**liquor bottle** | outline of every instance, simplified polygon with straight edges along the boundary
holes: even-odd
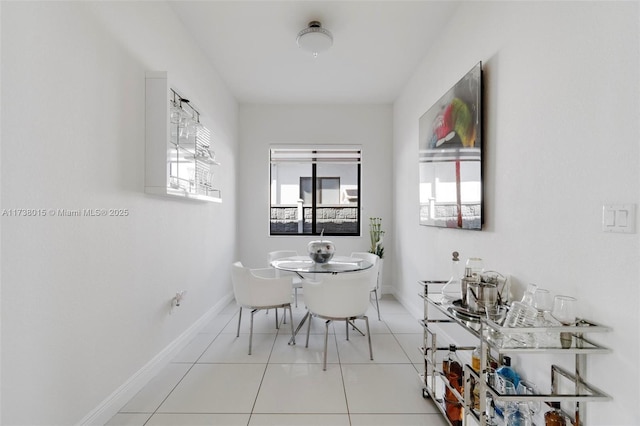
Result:
[[[455,345],[449,345],[449,352],[443,362],[443,371],[450,386],[445,388],[445,410],[448,418],[452,426],[462,426],[462,404],[451,390],[450,388],[455,389],[461,396],[463,392],[463,367],[456,353],[457,349]]]
[[[471,389],[471,406],[476,410],[480,410],[480,397],[479,386],[477,386],[476,379],[472,376],[470,381]],[[480,356],[480,348],[476,347],[472,353],[472,367],[476,373],[480,373],[481,360]]]
[[[473,368],[475,372],[479,373],[480,369],[481,360],[480,355],[480,349],[481,348],[477,347],[473,350],[471,357],[472,355],[472,368]]]
[[[518,374],[511,366],[511,358],[508,356],[503,356],[503,364],[496,370],[496,374],[498,383],[498,390],[504,394],[505,386],[504,382],[507,381],[511,382],[516,389],[520,381],[520,378]]]
[[[556,402],[552,402],[551,405],[552,409],[544,414],[544,418],[545,422],[545,426],[566,426],[566,421],[565,417],[560,408],[560,403]]]

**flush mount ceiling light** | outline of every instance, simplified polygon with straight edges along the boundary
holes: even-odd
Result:
[[[314,57],[317,57],[319,53],[326,51],[332,46],[333,41],[333,37],[330,31],[324,29],[319,21],[310,21],[308,27],[299,32],[296,40],[298,47],[313,54]]]

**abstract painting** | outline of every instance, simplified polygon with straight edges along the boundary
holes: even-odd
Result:
[[[476,65],[419,118],[419,181],[420,225],[462,229],[481,230],[483,221],[482,158],[482,62]]]

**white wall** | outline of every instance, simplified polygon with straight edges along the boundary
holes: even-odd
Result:
[[[67,425],[79,422],[213,308],[216,303],[231,294],[228,270],[236,252],[235,167],[237,144],[237,104],[166,4],[146,2],[2,2],[2,209],[50,209],[121,208],[130,211],[127,217],[2,217],[2,425]],[[177,89],[191,98],[207,118],[221,167],[222,204],[189,203],[144,194],[144,91],[146,70],[167,70]],[[169,316],[169,302],[177,290],[189,291],[180,309]]]
[[[588,378],[614,397],[612,402],[588,404],[588,425],[640,425],[638,381],[639,269],[639,234],[606,234],[601,231],[602,204],[639,203],[639,165],[639,14],[637,2],[464,2],[394,104],[394,247],[390,248],[396,256],[397,295],[420,316],[421,302],[415,295],[418,279],[447,278],[450,270],[450,252],[458,249],[463,259],[480,255],[488,268],[513,274],[517,297],[529,281],[557,293],[577,296],[580,315],[611,326],[613,332],[592,337],[613,349],[612,354],[591,356],[588,363]],[[480,59],[484,66],[485,228],[480,232],[418,227],[418,118]],[[544,360],[519,357],[514,361],[526,376],[540,378],[530,367],[550,360],[543,355]],[[568,357],[555,356],[553,360],[568,365]]]
[[[238,224],[240,260],[249,267],[266,267],[266,253],[275,250],[294,249],[304,256],[308,242],[318,237],[269,236],[269,148],[271,144],[354,144],[362,146],[361,213],[362,232],[360,237],[332,237],[338,254],[347,255],[354,251],[366,251],[370,248],[369,229],[369,217],[383,217],[383,228],[389,230],[391,218],[391,188],[392,176],[390,166],[392,131],[392,109],[390,105],[241,105],[239,112],[239,131],[240,145],[238,185]],[[393,284],[383,268],[383,290]],[[385,266],[393,262],[393,253],[387,252]]]

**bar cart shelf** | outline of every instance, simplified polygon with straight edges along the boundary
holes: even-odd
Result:
[[[421,382],[423,397],[432,399],[446,420],[451,424],[447,416],[444,401],[445,389],[449,390],[463,407],[462,425],[476,425],[502,424],[502,417],[489,417],[488,401],[504,402],[539,402],[542,407],[551,402],[561,403],[571,407],[569,412],[563,407],[569,425],[585,426],[585,403],[595,401],[606,401],[612,399],[609,395],[586,381],[586,356],[594,354],[606,354],[612,351],[588,338],[587,334],[609,332],[610,328],[581,318],[572,326],[562,326],[515,328],[504,327],[482,316],[460,309],[449,298],[442,295],[442,289],[447,281],[418,281],[423,290],[420,295],[424,303],[424,317],[421,322],[424,330],[423,344],[420,349],[424,359],[424,371],[418,376]],[[550,366],[551,384],[550,392],[531,395],[504,395],[488,383],[489,359],[502,360],[503,356],[515,354],[539,354],[543,353],[569,354],[575,357],[573,372],[555,364]],[[458,346],[459,351],[472,351],[477,345],[480,349],[481,371],[476,371],[468,364],[464,364],[464,388],[462,393],[451,387],[443,373],[440,358],[448,349],[448,344],[438,340],[441,324],[450,324],[466,331],[477,344],[473,346]],[[516,339],[521,336],[561,335],[571,336],[571,347],[564,348],[551,342],[545,346],[523,345]],[[478,386],[479,406],[473,407],[471,388],[472,383]]]

